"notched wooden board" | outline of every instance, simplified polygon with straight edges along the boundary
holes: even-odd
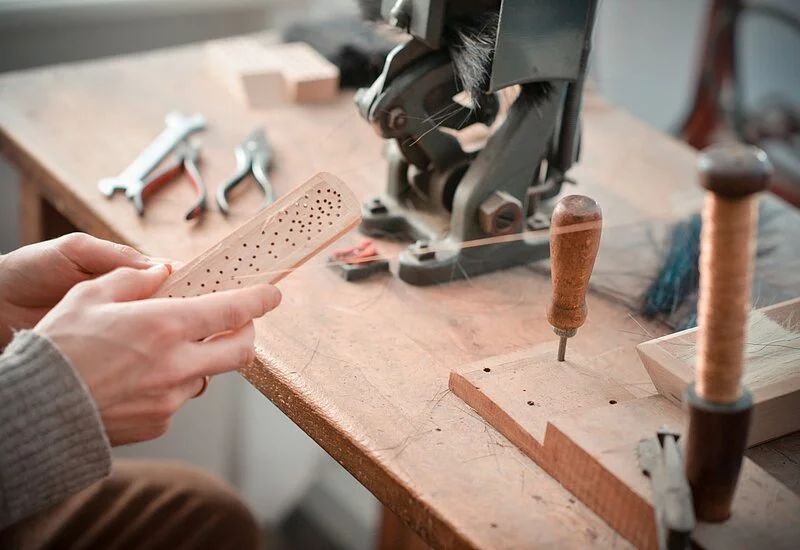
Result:
[[[750,312],[748,317],[747,340],[745,351],[745,370],[743,382],[753,393],[754,405],[748,445],[752,446],[800,430],[800,341],[800,298]],[[637,351],[659,393],[676,404],[681,404],[685,388],[694,378],[695,370],[697,329],[691,329],[646,342],[637,346]]]
[[[319,173],[257,214],[227,237],[174,273],[157,293],[156,297],[188,297],[265,283],[274,284],[358,224],[361,218],[361,207],[357,198],[340,179],[328,173]]]
[[[618,381],[604,376],[574,349],[567,350],[571,361],[560,363],[554,360],[556,344],[552,343],[466,366],[461,372],[451,372],[449,388],[483,418],[627,539],[639,548],[657,549],[656,531],[650,483],[639,469],[636,452],[640,439],[654,436],[658,428],[666,426],[682,432],[685,422],[683,410],[660,395],[637,399]],[[800,498],[749,460],[745,459],[731,519],[721,524],[699,524],[692,538],[701,548],[715,549],[744,548],[796,548],[800,537]]]

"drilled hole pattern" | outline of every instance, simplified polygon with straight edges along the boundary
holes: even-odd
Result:
[[[157,296],[185,297],[232,289],[265,282],[274,283],[358,223],[360,219],[360,204],[350,190],[337,178],[323,172],[279,199],[269,207],[255,216],[243,226],[173,275],[159,292]]]

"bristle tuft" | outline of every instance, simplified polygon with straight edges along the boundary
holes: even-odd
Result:
[[[381,17],[381,0],[356,0],[359,6],[359,10],[362,18],[367,21],[378,21]]]
[[[477,97],[488,89],[491,69],[499,21],[499,15],[495,12],[486,12],[481,15],[449,22],[445,25],[443,39],[448,46],[453,63],[455,73],[460,82],[462,89],[473,98]]]

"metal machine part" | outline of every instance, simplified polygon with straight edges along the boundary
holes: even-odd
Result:
[[[412,38],[389,53],[383,71],[370,87],[358,91],[355,102],[360,113],[387,142],[388,181],[385,195],[366,201],[363,212],[362,232],[374,238],[406,238],[416,242],[400,255],[398,276],[407,282],[419,285],[440,283],[485,273],[546,258],[549,254],[548,229],[551,206],[548,201],[559,194],[569,169],[577,159],[580,139],[579,116],[597,0],[582,0],[566,3],[555,0],[519,0],[455,2],[414,0],[384,1],[381,8],[383,17],[411,33]],[[458,96],[462,91],[446,39],[454,33],[446,26],[456,18],[481,17],[500,6],[494,57],[487,70],[491,77],[488,90],[467,102]],[[519,84],[519,95],[481,149],[466,151],[453,132],[476,124],[492,127],[500,109],[499,91]]]
[[[99,191],[110,198],[117,191],[125,191],[128,198],[133,200],[135,196],[141,195],[147,176],[177,147],[191,135],[205,129],[206,125],[205,119],[201,114],[197,114],[187,117],[177,112],[170,112],[165,119],[166,127],[148,147],[117,177],[102,179],[98,184]]]
[[[687,550],[692,547],[691,535],[696,523],[690,486],[685,474],[682,453],[678,444],[679,434],[666,429],[658,430],[657,437],[641,441],[637,449],[640,468],[650,478],[653,490],[657,531],[660,550]]]
[[[236,164],[236,173],[226,182],[217,189],[216,200],[219,210],[225,215],[229,214],[228,194],[251,173],[258,184],[264,195],[264,201],[261,205],[261,209],[274,201],[274,191],[271,183],[268,178],[267,173],[273,154],[272,146],[269,142],[263,129],[259,128],[254,131],[240,144],[235,148]]]

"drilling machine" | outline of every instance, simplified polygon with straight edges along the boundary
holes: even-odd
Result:
[[[385,151],[388,167],[386,192],[364,203],[361,231],[374,238],[405,238],[414,241],[399,257],[398,277],[413,285],[435,284],[479,275],[546,258],[549,253],[549,225],[553,199],[560,193],[570,168],[578,159],[580,147],[580,112],[598,0],[360,0],[364,19],[387,22],[411,36],[391,51],[379,76],[369,88],[359,89],[354,99],[358,112],[387,141]],[[492,128],[484,144],[476,149],[462,147],[456,131],[476,125]],[[501,112],[501,92],[519,91],[506,112]]]

